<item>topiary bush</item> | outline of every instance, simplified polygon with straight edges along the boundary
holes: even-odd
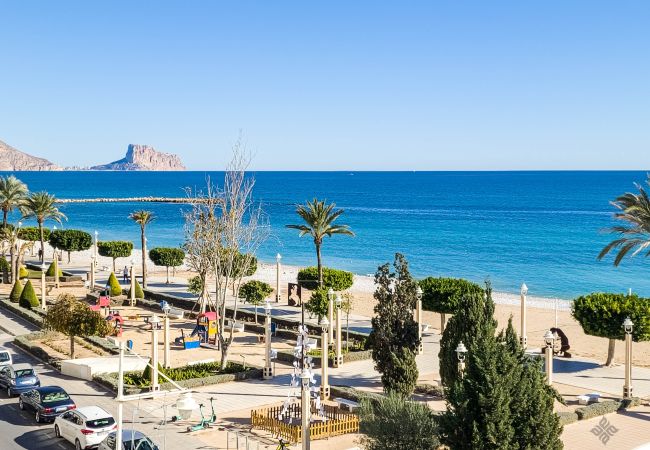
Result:
[[[23,286],[20,281],[21,280],[17,280],[14,284],[9,297],[10,301],[14,303],[18,303],[20,299],[23,290]]]
[[[66,251],[68,254],[68,264],[70,261],[70,256],[71,252],[89,250],[93,243],[93,240],[90,234],[80,230],[66,229],[64,230],[55,230],[51,232],[48,241],[51,246],[56,249]]]
[[[427,277],[419,282],[422,292],[422,301],[424,310],[447,314],[455,314],[460,300],[464,295],[477,293],[484,294],[484,289],[480,286],[464,279]]]
[[[22,279],[28,278],[29,274],[29,272],[24,266],[20,266],[19,271],[19,278]]]
[[[169,267],[177,267],[182,265],[184,260],[185,254],[183,250],[179,248],[156,247],[149,251],[149,257],[156,266],[165,266],[167,277],[166,283],[169,284]]]
[[[631,398],[633,399],[615,400],[608,400],[592,404],[582,407],[576,409],[575,412],[579,420],[583,420],[615,412],[619,410],[640,405],[640,398]]]
[[[5,270],[10,271],[10,263],[4,257],[0,257],[0,272]]]
[[[111,273],[108,282],[110,294],[112,296],[118,296],[122,295],[122,288],[114,273],[112,271]]]
[[[104,241],[102,242],[98,242],[97,246],[99,255],[112,258],[113,267],[113,271],[116,272],[116,258],[125,258],[130,256],[132,252],[133,248],[133,243],[128,241]]]
[[[62,270],[58,268],[58,263],[56,259],[50,264],[46,272],[46,276],[49,277],[54,277],[57,270],[58,269],[58,276],[62,278],[63,274]]]
[[[135,298],[138,299],[144,299],[144,292],[136,278],[135,283]],[[129,287],[128,296],[130,299],[131,297],[131,287]]]
[[[329,301],[328,296],[328,290],[327,286],[322,288],[319,288],[313,291],[309,300],[305,305],[305,309],[313,315],[317,315],[319,322],[322,317],[328,316]]]
[[[19,302],[20,306],[28,309],[38,307],[40,306],[40,302],[38,298],[32,285],[31,281],[28,281],[22,291]]]
[[[27,241],[34,242],[40,241],[40,232],[38,227],[23,227],[18,230],[17,234],[19,239]],[[50,232],[48,228],[43,227],[43,232],[44,240],[49,240]]]
[[[350,272],[331,268],[323,267],[323,287],[331,288],[335,291],[343,291],[349,289],[353,284],[353,274]],[[310,290],[314,290],[319,287],[318,278],[318,267],[308,267],[298,271],[298,283],[304,288]]]

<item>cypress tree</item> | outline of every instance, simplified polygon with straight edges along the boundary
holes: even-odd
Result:
[[[20,281],[21,280],[17,279],[12,289],[9,297],[10,301],[14,303],[18,303],[20,299],[23,290],[23,286]]]
[[[39,300],[37,296],[30,280],[26,284],[22,291],[19,302],[19,306],[26,308],[38,307],[40,304]]]
[[[418,376],[418,371],[415,359],[415,353],[419,342],[417,330],[418,325],[413,318],[413,311],[415,306],[417,291],[417,284],[410,275],[407,262],[403,255],[396,253],[393,265],[396,271],[392,274],[388,263],[379,267],[375,277],[376,290],[374,294],[377,303],[374,309],[375,315],[372,319],[372,330],[368,340],[377,371],[381,373],[382,384],[386,392],[392,392],[404,396],[410,396],[415,388]]]
[[[110,295],[113,296],[118,296],[122,295],[122,288],[114,273],[112,271],[109,277],[108,283],[110,290]]]

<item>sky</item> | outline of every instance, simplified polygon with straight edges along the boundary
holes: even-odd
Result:
[[[129,143],[153,145],[159,151],[177,153],[191,170],[222,170],[241,131],[253,157],[252,170],[459,170],[650,169],[650,1],[402,1],[398,2],[184,1],[37,2],[0,0],[0,140],[21,150],[64,166],[106,163],[123,157]]]

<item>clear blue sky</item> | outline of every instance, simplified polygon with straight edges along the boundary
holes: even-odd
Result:
[[[253,169],[357,170],[538,169],[650,169],[650,1],[517,1],[380,2],[216,1],[0,2],[0,140],[63,165],[104,163],[122,157],[128,143],[150,144],[162,151],[178,153],[192,170],[221,169],[228,159],[230,146],[242,129],[255,155]]]

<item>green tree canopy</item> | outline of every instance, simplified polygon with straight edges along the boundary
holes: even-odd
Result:
[[[36,242],[40,240],[40,233],[38,227],[23,227],[18,230],[18,235],[19,239],[32,242]],[[45,240],[49,240],[50,233],[51,233],[50,229],[43,227],[43,235]]]
[[[269,284],[261,281],[251,280],[241,285],[238,294],[240,298],[244,298],[249,303],[255,306],[255,322],[257,322],[257,307],[272,293],[273,289]]]
[[[350,272],[326,267],[322,267],[322,273],[323,281],[322,285],[327,288],[331,288],[335,291],[343,291],[352,287],[353,283],[353,274]],[[314,290],[319,287],[319,282],[318,267],[308,267],[298,271],[298,283],[304,288],[310,290]]]
[[[447,314],[454,314],[462,297],[467,294],[479,293],[481,294],[485,291],[478,285],[463,279],[427,277],[419,282],[421,288],[423,292],[422,297],[422,304],[424,310]]]
[[[44,232],[44,222],[47,220],[53,220],[61,224],[61,219],[67,219],[65,215],[58,209],[56,197],[44,191],[32,193],[24,200],[21,209],[24,218],[33,218],[37,221],[39,232],[39,238],[41,245],[41,262],[44,262],[45,251],[44,246],[45,239]]]
[[[45,324],[49,328],[64,334],[70,338],[70,353],[73,360],[75,356],[74,339],[77,336],[83,337],[94,336],[106,336],[109,332],[109,325],[100,313],[91,310],[87,304],[78,300],[77,298],[70,294],[61,294],[54,305],[49,308],[45,320]]]
[[[157,247],[149,250],[149,257],[155,265],[166,267],[167,277],[166,283],[169,284],[169,267],[177,267],[182,265],[184,260],[185,254],[183,250],[179,248]]]
[[[128,241],[103,241],[97,243],[98,251],[99,255],[112,258],[113,262],[113,272],[117,271],[116,270],[116,258],[125,258],[130,256],[132,252],[133,248],[133,243]]]
[[[324,287],[318,288],[312,291],[309,301],[305,305],[305,309],[313,315],[317,315],[319,322],[323,316],[324,317],[328,315],[329,302],[328,293],[328,289]]]
[[[70,261],[70,256],[71,252],[82,251],[90,249],[93,244],[92,236],[88,233],[80,230],[68,229],[63,230],[53,230],[49,236],[48,241],[51,246],[56,249],[66,251],[68,254],[68,264]]]
[[[7,219],[8,213],[17,208],[21,208],[24,204],[26,198],[28,194],[28,190],[27,185],[12,175],[0,177],[0,208],[3,214],[2,226],[7,227]]]
[[[235,252],[233,257],[231,252],[228,248],[227,250],[220,251],[219,256],[221,259],[219,266],[220,273],[224,276],[229,275],[224,272],[231,271],[229,278],[236,278],[252,276],[257,270],[258,264],[257,258],[251,254],[243,254],[239,252]],[[230,265],[229,258],[233,258],[232,263]]]
[[[417,298],[417,283],[412,277],[408,269],[408,264],[403,255],[396,253],[393,265],[396,272],[391,272],[389,263],[379,266],[375,276],[376,289],[374,295],[377,302],[374,309],[375,315],[372,319],[372,329],[368,341],[376,369],[381,375],[382,384],[386,392],[394,392],[405,397],[411,396],[418,378],[418,371],[415,359],[415,353],[420,341],[418,337],[418,324],[414,321],[413,314]]]
[[[633,295],[605,293],[594,293],[574,299],[572,306],[572,315],[581,326],[586,334],[610,339],[606,365],[610,365],[613,361],[615,346],[615,340],[620,340],[624,338],[624,330],[622,324],[626,317],[630,317],[634,324],[632,338],[636,341],[645,341],[650,340],[650,300]]]

